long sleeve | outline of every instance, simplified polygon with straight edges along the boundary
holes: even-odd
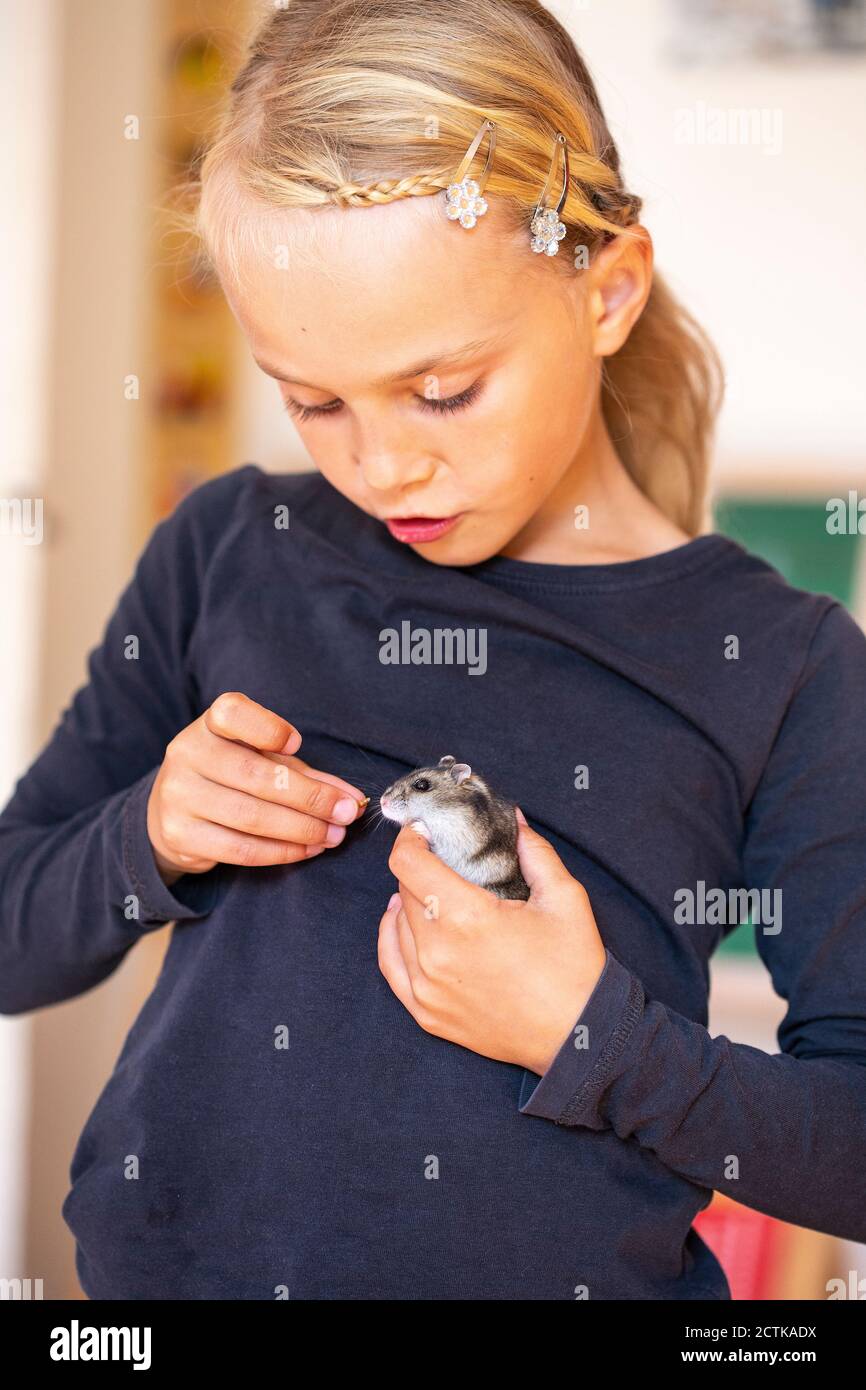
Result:
[[[207,561],[207,539],[200,520],[206,504],[219,502],[226,485],[222,478],[190,495],[156,528],[105,629],[101,643],[88,655],[88,679],[65,709],[46,747],[18,783],[0,818],[0,1013],[15,1014],[76,996],[108,977],[140,935],[170,921],[204,916],[214,904],[220,881],[220,866],[204,875],[185,875],[168,890],[160,878],[146,829],[147,798],[169,741],[201,712],[186,660]]]
[[[742,858],[744,887],[781,891],[781,931],[755,927],[758,951],[788,1009],[777,1033],[781,1053],[772,1054],[717,1036],[647,994],[640,980],[609,949],[602,974],[574,1029],[541,1079],[526,1071],[519,1103],[522,1114],[595,1130],[606,1129],[653,1152],[671,1171],[779,1219],[855,1241],[866,1241],[866,727],[862,718],[866,696],[866,638],[844,608],[834,602],[821,618],[756,792],[747,811]]]

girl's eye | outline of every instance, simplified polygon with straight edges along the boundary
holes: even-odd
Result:
[[[331,402],[324,406],[315,407],[311,406],[305,406],[289,397],[284,399],[285,408],[292,417],[301,421],[305,421],[338,412],[343,403],[339,401]]]
[[[438,398],[416,397],[422,408],[437,413],[451,413],[469,406],[479,397],[483,385],[478,382],[461,393],[449,398]],[[284,399],[284,405],[289,414],[302,422],[338,413],[343,404],[338,399],[323,406],[305,406],[289,397]]]
[[[418,398],[423,408],[440,413],[448,413],[468,407],[477,399],[481,392],[482,386],[481,382],[477,382],[463,392],[450,398]]]

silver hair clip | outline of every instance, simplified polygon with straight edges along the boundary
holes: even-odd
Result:
[[[468,230],[475,226],[478,218],[487,212],[488,204],[482,195],[489,175],[496,143],[496,124],[491,120],[485,120],[468,149],[446,192],[446,216],[453,221],[458,221],[463,228]],[[489,144],[486,163],[482,172],[475,180],[466,176],[484,135],[489,132]]]
[[[553,256],[558,254],[559,242],[567,235],[567,228],[560,218],[560,212],[567,198],[569,179],[569,162],[567,141],[561,133],[557,131],[554,151],[549,173],[542,193],[534,212],[531,224],[531,248],[533,252]],[[546,208],[545,204],[552,185],[558,152],[561,147],[563,154],[563,182],[561,195],[555,208]]]

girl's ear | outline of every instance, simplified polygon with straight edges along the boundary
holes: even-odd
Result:
[[[612,355],[624,344],[633,325],[644,308],[652,287],[653,249],[651,238],[646,230],[633,228],[629,237],[617,237],[598,252],[590,270],[590,318],[596,355]]]

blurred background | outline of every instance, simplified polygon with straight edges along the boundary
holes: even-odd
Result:
[[[39,751],[85,672],[85,664],[154,524],[200,481],[249,461],[277,471],[311,466],[270,382],[256,369],[217,287],[166,230],[160,211],[172,187],[194,169],[250,30],[267,5],[249,0],[1,0],[0,53],[4,183],[0,264],[4,301],[0,547],[0,802]],[[631,190],[641,194],[659,268],[714,338],[726,365],[728,387],[715,458],[713,528],[732,535],[800,586],[834,594],[864,623],[866,520],[866,403],[862,314],[866,282],[860,233],[866,211],[862,160],[866,134],[866,8],[862,0],[568,0],[548,6],[572,32],[594,74]],[[145,936],[112,978],[83,997],[23,1018],[0,1019],[0,1277],[42,1279],[44,1298],[79,1298],[72,1238],[60,1217],[74,1145],[161,965],[171,927]],[[784,1225],[717,1195],[695,1224],[725,1266],[734,1298],[827,1298],[827,1279],[843,1279],[854,1297],[866,1270],[866,1248]],[[713,962],[710,1031],[775,1052],[784,1003],[774,995],[747,924],[734,932]],[[15,499],[42,499],[42,543],[28,543],[15,521]],[[827,528],[834,498],[845,521],[837,535]]]

